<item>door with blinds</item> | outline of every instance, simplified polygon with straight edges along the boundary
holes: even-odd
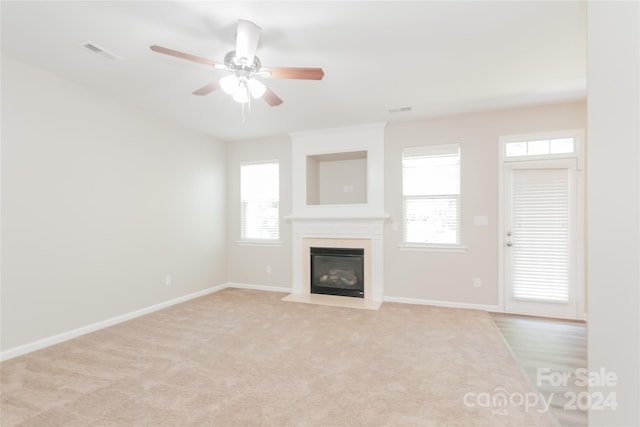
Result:
[[[577,202],[575,159],[505,163],[504,235],[505,299],[505,312],[572,318],[578,318],[576,264],[577,246],[576,242]]]

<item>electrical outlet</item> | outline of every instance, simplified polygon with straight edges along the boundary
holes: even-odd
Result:
[[[172,276],[170,275],[166,275],[165,278],[165,285],[170,286],[168,285],[172,285]]]
[[[474,281],[474,287],[476,288],[480,288],[482,285],[481,279],[479,278],[475,278]]]
[[[266,273],[270,274],[272,273],[272,269],[271,265],[267,265],[266,268]]]

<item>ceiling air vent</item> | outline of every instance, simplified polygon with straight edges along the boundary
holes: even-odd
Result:
[[[105,59],[113,61],[123,59],[115,54],[94,43],[90,41],[86,41],[82,43],[81,42],[81,46],[91,52]]]
[[[411,111],[412,107],[408,106],[404,107],[392,108],[387,111],[390,113],[398,113]]]

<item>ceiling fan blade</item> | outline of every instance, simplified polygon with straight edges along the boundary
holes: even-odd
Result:
[[[272,107],[277,106],[283,103],[283,100],[270,89],[267,87],[265,92],[262,97],[265,101],[266,102]]]
[[[267,78],[290,79],[317,80],[322,80],[324,76],[324,72],[322,68],[307,68],[285,67],[260,67],[260,72],[266,71],[267,73],[260,76]]]
[[[181,52],[167,48],[155,45],[149,47],[151,50],[156,52],[172,56],[191,61],[210,66],[216,66],[216,62],[208,59],[204,58]]]
[[[206,95],[220,88],[219,80],[217,80],[213,82],[193,92],[191,92],[195,95],[199,95],[201,96]]]
[[[253,63],[259,40],[261,32],[261,28],[252,22],[245,20],[239,20],[237,28],[236,45],[236,58],[246,58],[247,64],[251,65]]]

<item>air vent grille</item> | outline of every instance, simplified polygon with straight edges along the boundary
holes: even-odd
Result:
[[[396,113],[407,112],[411,111],[412,107],[408,106],[406,106],[404,107],[392,108],[387,111],[390,113]]]
[[[90,52],[95,54],[107,60],[114,61],[122,59],[121,57],[109,51],[93,42],[89,41],[84,41],[86,42],[81,43],[81,46]]]

